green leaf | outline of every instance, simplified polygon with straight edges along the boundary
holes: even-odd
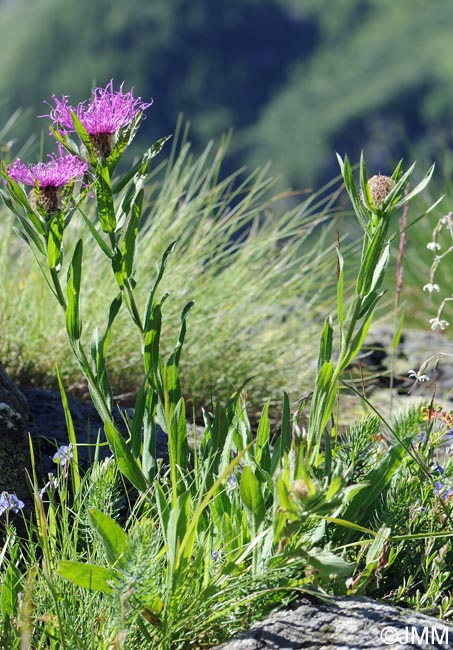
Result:
[[[77,116],[75,112],[71,111],[70,114],[76,131],[79,137],[86,149],[89,155],[89,160],[90,164],[95,165],[97,164],[97,160],[94,154],[92,145],[90,137],[84,126]]]
[[[170,465],[172,469],[178,467],[185,469],[187,468],[189,451],[187,439],[187,426],[185,412],[185,404],[183,399],[181,398],[175,408],[170,423],[170,428],[168,442],[169,447]],[[176,482],[173,487],[178,491],[186,489],[184,483],[178,479],[175,474],[174,478]]]
[[[127,567],[126,556],[128,548],[128,539],[126,533],[116,521],[104,513],[97,509],[89,508],[88,515],[92,526],[99,536],[103,545],[109,564],[116,567]]]
[[[71,263],[68,270],[67,287],[67,295],[68,301],[66,315],[66,326],[69,338],[74,341],[80,339],[82,329],[82,325],[79,312],[79,299],[81,279],[82,260],[83,252],[83,243],[80,238],[75,248]]]
[[[263,408],[256,435],[255,456],[256,464],[266,471],[270,471],[270,454],[269,450],[270,430],[270,423],[268,415],[269,405],[268,401]]]
[[[370,513],[374,511],[374,504],[380,498],[382,493],[388,488],[393,477],[399,468],[406,452],[402,445],[398,444],[391,448],[389,448],[387,453],[383,458],[364,478],[368,484],[367,489],[360,491],[354,495],[345,511],[341,514],[343,519],[353,522],[358,525],[366,525],[369,520]],[[337,527],[334,537],[335,541],[342,541],[347,542],[351,537],[352,531],[346,532]]]
[[[172,136],[170,135],[160,139],[156,142],[146,151],[144,153],[138,161],[114,186],[112,190],[114,194],[118,194],[129,182],[135,176],[139,177],[135,180],[144,179],[149,171],[150,167],[150,160],[160,153],[164,145]]]
[[[154,305],[149,315],[145,324],[143,347],[143,357],[146,374],[152,388],[162,396],[163,392],[160,349],[160,339],[162,320],[161,304],[169,295],[165,295],[162,299],[162,302]]]
[[[111,250],[106,242],[102,239],[102,235],[97,230],[95,225],[91,222],[87,215],[81,210],[80,211],[83,218],[91,234],[101,249],[108,258],[112,259],[114,254],[112,250]]]
[[[152,312],[154,304],[156,292],[161,281],[165,270],[169,255],[172,253],[176,245],[176,240],[168,246],[163,255],[158,270],[157,276],[152,289],[149,294],[147,304],[145,310],[144,320],[144,324],[145,332],[148,328],[148,322],[152,317]]]
[[[103,423],[108,443],[117,462],[119,468],[122,473],[140,493],[144,493],[147,489],[147,483],[139,465],[135,459],[126,443],[114,425],[114,424],[107,420]]]
[[[349,563],[341,557],[326,549],[314,548],[306,552],[310,565],[318,571],[321,575],[326,576],[334,575],[343,576],[350,576],[354,568],[354,565]]]
[[[421,192],[423,191],[430,181],[433,174],[435,167],[435,163],[429,169],[420,183],[411,191],[399,201],[394,207],[395,210],[401,207]]]
[[[81,562],[65,560],[61,560],[58,565],[57,572],[63,577],[69,580],[80,587],[92,590],[100,591],[109,594],[113,593],[112,583],[115,579],[115,574],[112,569]]]
[[[0,603],[1,613],[4,619],[7,617],[13,617],[17,615],[18,605],[18,595],[22,590],[21,577],[22,577],[18,569],[15,565],[13,561],[11,561],[2,577]]]
[[[344,162],[337,153],[337,158],[340,165],[340,169],[342,174],[346,189],[353,205],[354,210],[361,225],[365,232],[367,231],[367,221],[369,217],[365,212],[361,198],[356,188],[350,163],[348,157],[345,156]]]
[[[166,365],[166,377],[168,394],[169,398],[170,414],[172,413],[181,396],[181,392],[179,379],[178,368],[186,333],[186,322],[187,316],[195,302],[191,301],[185,305],[181,315],[181,323],[178,341]]]
[[[156,451],[156,441],[157,437],[156,428],[156,414],[158,403],[158,394],[152,389],[147,393],[144,412],[141,421],[136,415],[136,411],[134,411],[134,416],[132,425],[131,444],[133,444],[134,440],[142,435],[143,428],[143,442],[142,469],[146,478],[150,483],[154,478],[157,470]]]
[[[51,220],[49,227],[47,243],[47,255],[48,265],[50,269],[55,269],[59,270],[61,267],[62,251],[63,253],[62,245],[64,226],[64,215],[60,213]]]
[[[245,506],[254,518],[256,527],[258,527],[264,518],[265,512],[265,505],[259,482],[252,470],[250,466],[246,466],[243,471],[240,484],[240,496]]]
[[[332,350],[333,332],[331,315],[325,320],[325,324],[321,336],[320,343],[320,347],[318,357],[318,373],[323,365],[327,362],[331,360]]]
[[[136,241],[138,233],[142,210],[144,193],[142,189],[137,196],[132,207],[132,212],[121,249],[122,263],[122,270],[123,278],[126,279],[133,275],[135,264]]]
[[[66,393],[58,366],[57,364],[56,370],[62,404],[64,412],[69,441],[72,445],[71,472],[71,478],[73,487],[74,495],[78,495],[80,488],[80,477],[78,457],[78,453],[77,440],[74,428],[72,417],[69,406]]]
[[[112,190],[108,166],[106,165],[99,165],[96,183],[96,190],[98,213],[101,227],[104,232],[109,233],[114,232],[116,227],[116,222]]]

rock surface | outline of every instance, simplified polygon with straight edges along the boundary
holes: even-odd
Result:
[[[382,650],[393,647],[405,650],[418,650],[432,648],[439,650],[445,650],[453,648],[453,628],[434,618],[360,597],[339,597],[328,602],[307,598],[298,601],[293,609],[275,612],[262,622],[255,624],[250,631],[238,635],[231,640],[217,647],[217,650],[291,650],[296,649],[319,650]]]
[[[25,397],[8,376],[4,369],[0,364],[0,492],[4,491],[14,494],[25,503],[29,502],[28,492],[25,481],[25,470],[30,468],[30,458],[28,434],[29,409]]]
[[[46,476],[50,472],[55,472],[55,466],[52,457],[60,446],[69,444],[66,421],[59,391],[21,387],[22,392],[28,403],[30,414],[30,430],[35,452],[35,456],[38,460],[41,475]],[[101,419],[92,403],[79,400],[68,395],[68,403],[78,443],[78,453],[79,461],[82,470],[86,470],[94,457],[96,443],[98,436],[101,444],[99,456],[101,460],[111,455],[105,436]],[[161,428],[157,426],[157,456],[165,459],[168,455],[167,446],[167,437]],[[117,408],[114,414],[117,425],[124,434],[126,429],[121,413]]]

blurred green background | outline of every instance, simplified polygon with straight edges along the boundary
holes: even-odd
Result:
[[[0,129],[18,106],[25,110],[14,134],[21,142],[36,133],[35,116],[47,112],[43,101],[53,93],[69,95],[74,103],[87,97],[93,84],[105,85],[111,78],[130,86],[145,100],[154,97],[154,103],[140,136],[150,141],[174,130],[179,113],[191,122],[191,140],[199,150],[232,127],[235,131],[228,162],[229,170],[248,162],[252,167],[272,159],[274,172],[282,175],[282,183],[296,188],[318,187],[338,172],[334,152],[347,152],[353,160],[364,147],[370,169],[385,173],[404,153],[433,159],[450,146],[453,118],[453,4],[452,0],[263,0],[76,0],[0,0],[1,55],[0,60]],[[48,129],[44,119],[40,129]]]

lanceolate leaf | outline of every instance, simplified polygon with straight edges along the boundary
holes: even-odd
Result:
[[[66,325],[68,334],[71,340],[77,341],[81,337],[82,326],[79,311],[79,299],[81,279],[81,275],[83,248],[83,241],[79,240],[74,251],[73,257],[68,271],[67,292],[68,301],[66,315]]]
[[[64,229],[64,217],[62,213],[52,219],[49,228],[47,246],[47,256],[49,268],[58,270],[61,266],[63,233]]]
[[[141,493],[145,492],[148,486],[140,467],[126,443],[114,425],[110,421],[105,421],[104,426],[107,439],[110,447],[118,463],[119,468],[122,473],[134,486]]]
[[[88,515],[92,526],[99,536],[103,545],[109,564],[116,567],[126,566],[126,560],[125,556],[128,548],[128,541],[126,533],[116,521],[99,510],[92,508],[88,510]]]
[[[113,582],[115,578],[115,574],[112,569],[82,562],[61,560],[58,565],[57,572],[63,577],[71,581],[82,588],[99,591],[106,593],[111,594],[113,590]]]
[[[113,197],[110,179],[109,170],[107,165],[99,165],[96,186],[97,203],[98,207],[98,213],[101,227],[104,232],[109,233],[114,232],[116,226],[116,222]]]
[[[243,471],[240,484],[240,492],[241,498],[245,506],[253,516],[256,526],[260,525],[264,518],[265,510],[265,505],[259,481],[254,474],[250,466],[246,466]]]

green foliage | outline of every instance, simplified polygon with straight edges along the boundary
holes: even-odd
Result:
[[[5,508],[6,536],[0,555],[0,639],[13,647],[106,648],[199,648],[216,643],[302,593],[387,595],[422,608],[437,607],[444,617],[451,611],[451,591],[453,460],[439,461],[451,436],[452,414],[421,407],[392,422],[368,415],[343,437],[339,432],[334,410],[342,377],[361,349],[383,291],[391,241],[392,214],[427,188],[433,167],[415,187],[406,192],[414,166],[404,173],[400,162],[391,177],[368,178],[362,155],[357,187],[348,157],[338,159],[345,186],[363,234],[361,256],[351,299],[346,298],[346,258],[337,247],[337,306],[335,318],[328,316],[322,329],[307,431],[297,414],[291,419],[289,395],[284,394],[281,425],[273,441],[267,401],[256,429],[250,423],[245,397],[246,379],[224,405],[217,401],[204,415],[203,433],[195,429],[193,447],[189,446],[189,429],[179,370],[192,300],[181,310],[176,344],[164,350],[162,335],[168,292],[160,290],[167,270],[178,251],[201,249],[196,262],[211,270],[213,283],[226,278],[231,269],[253,269],[263,301],[248,305],[265,314],[270,302],[266,273],[270,261],[259,259],[270,243],[285,252],[278,260],[278,280],[293,289],[293,273],[300,258],[288,256],[288,245],[299,233],[299,220],[329,211],[332,199],[312,196],[296,212],[282,218],[276,232],[254,204],[268,185],[258,173],[229,194],[230,204],[221,203],[226,185],[218,180],[219,160],[206,167],[206,157],[193,163],[173,156],[152,200],[144,201],[145,177],[151,173],[150,161],[166,141],[160,140],[117,181],[112,173],[137,130],[141,115],[118,134],[111,156],[96,156],[81,122],[75,122],[81,149],[65,135],[53,133],[66,148],[88,156],[89,166],[80,194],[68,201],[72,187],[66,186],[58,210],[49,213],[29,199],[3,166],[5,204],[15,213],[18,232],[31,249],[43,275],[63,313],[69,343],[103,423],[112,458],[99,465],[96,459],[83,477],[78,466],[77,443],[61,375],[57,372],[71,445],[56,452],[57,471],[42,488],[33,462],[31,484],[34,501],[34,518],[23,522],[28,535],[21,541],[9,524],[12,507]],[[133,418],[125,414],[127,436],[122,435],[113,417],[113,393],[109,370],[109,352],[121,314],[126,313],[138,337],[142,369]],[[82,298],[87,286],[94,287],[98,262],[113,287],[105,291],[107,323],[101,334]],[[192,233],[172,227],[175,211],[185,214],[193,200],[198,220]],[[152,256],[153,273],[141,274],[137,245],[157,240]],[[157,422],[168,436],[168,459],[157,459],[156,439]],[[82,211],[83,232],[69,235],[74,209]],[[156,237],[154,216],[162,211],[161,222],[169,225]],[[190,289],[189,275],[177,267],[184,288]],[[124,479],[121,511],[117,475]],[[91,187],[97,193],[94,208],[87,198]],[[71,253],[67,268],[62,264],[66,245]],[[86,253],[95,274],[87,278]],[[227,211],[237,211],[240,218],[230,222]],[[233,277],[229,289],[247,276]],[[199,202],[202,191],[211,199]],[[423,594],[412,589],[423,583]],[[41,191],[39,178],[32,192]],[[207,240],[200,236],[208,224]]]
[[[84,237],[83,266],[90,269],[90,283],[81,283],[80,314],[90,314],[90,321],[100,326],[117,297],[117,290],[99,292],[98,287],[109,287],[112,265],[119,285],[139,269],[140,278],[155,278],[155,263],[177,239],[177,251],[166,262],[166,286],[172,291],[164,306],[166,315],[161,325],[160,346],[170,358],[180,324],[180,305],[193,298],[197,306],[185,344],[185,361],[180,371],[186,399],[208,406],[211,400],[223,399],[247,377],[256,376],[249,393],[258,410],[269,396],[276,404],[283,389],[294,397],[295,386],[308,386],[312,370],[305,360],[313,354],[313,340],[319,314],[324,312],[324,303],[333,292],[334,275],[327,230],[321,230],[331,211],[334,195],[328,190],[322,195],[313,194],[294,209],[279,212],[280,199],[271,197],[272,180],[266,170],[258,170],[242,183],[236,174],[219,180],[227,143],[221,143],[216,150],[211,144],[201,157],[193,157],[188,143],[169,161],[165,177],[150,175],[141,206],[142,220],[138,244],[136,226],[141,184],[135,199],[121,199],[117,223],[124,222],[123,210],[134,216],[124,228],[124,238],[118,243],[123,261],[118,269],[116,259],[107,260],[110,250],[96,231],[94,215],[83,209],[80,217],[76,213],[65,232],[63,270],[72,257],[79,238]],[[31,254],[12,237],[12,219],[3,214],[3,238],[0,251],[2,282],[0,289],[0,320],[5,334],[0,343],[0,355],[5,366],[20,382],[38,378],[41,385],[54,385],[54,363],[58,363],[66,386],[77,386],[81,372],[67,355],[63,320],[52,304],[52,297],[33,269]],[[115,345],[109,345],[109,379],[115,395],[137,393],[142,381],[142,366],[133,325],[122,308],[111,329]],[[137,302],[145,313],[148,296],[139,282]],[[45,321],[56,334],[50,340],[34,324]],[[131,180],[125,171],[113,185],[114,196],[124,183]],[[90,325],[81,340],[88,345],[93,332]],[[100,335],[96,354],[101,354],[105,343]],[[146,160],[134,172],[141,177]],[[122,300],[129,301],[127,287]],[[87,227],[94,240],[86,237]],[[26,314],[35,313],[33,322]],[[146,350],[152,351],[151,338]],[[155,318],[160,318],[156,303]]]

